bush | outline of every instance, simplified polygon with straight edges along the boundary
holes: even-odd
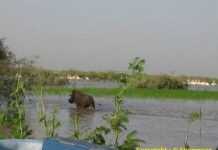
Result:
[[[156,88],[161,89],[186,89],[187,87],[187,85],[183,83],[184,82],[178,80],[178,79],[171,77],[164,75],[166,76],[161,76],[160,80],[159,78],[158,87]]]
[[[136,86],[136,87],[140,88],[144,88],[161,89],[187,89],[188,87],[187,83],[182,80],[176,79],[178,78],[168,76],[166,75],[161,75],[163,76],[154,77],[150,77],[146,79],[143,81],[139,82]]]

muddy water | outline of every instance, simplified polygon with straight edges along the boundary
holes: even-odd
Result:
[[[218,144],[218,102],[208,101],[203,102],[185,101],[175,101],[165,100],[163,101],[150,99],[142,100],[134,100],[126,99],[124,106],[130,111],[128,131],[133,130],[138,130],[138,137],[146,141],[145,146],[165,146],[169,147],[174,146],[182,146],[187,132],[188,123],[187,118],[190,113],[194,111],[198,111],[202,108],[203,115],[201,123],[199,120],[195,122],[191,125],[190,134],[190,138],[189,142],[191,146],[209,146],[215,148]],[[70,137],[73,131],[73,127],[72,118],[76,111],[75,107],[67,102],[68,97],[62,96],[45,96],[47,111],[51,111],[55,104],[57,106],[60,108],[58,116],[60,120],[62,125],[58,132],[61,137]],[[104,124],[102,117],[104,114],[108,114],[112,112],[113,107],[112,102],[113,97],[100,97],[96,98],[95,97],[97,108],[95,112],[89,111],[81,113],[81,125],[82,131],[86,132],[88,129],[92,129],[99,125]],[[33,129],[33,137],[38,138],[43,137],[43,133],[37,121],[36,112],[36,105],[34,100],[27,101],[28,111],[28,118],[30,127]],[[200,136],[200,128],[202,128],[202,136]]]

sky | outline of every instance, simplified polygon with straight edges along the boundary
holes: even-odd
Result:
[[[71,69],[104,71],[109,70],[122,71],[126,71],[128,67],[128,62],[135,57],[140,57],[146,59],[145,72],[152,74],[169,74],[190,75],[209,76],[218,77],[218,0],[106,0],[18,0],[0,0],[0,38],[6,38],[6,45],[20,58],[24,57],[31,58],[38,56],[37,64],[44,67],[54,69]]]

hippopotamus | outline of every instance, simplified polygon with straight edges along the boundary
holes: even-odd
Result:
[[[72,90],[72,94],[70,96],[69,103],[73,104],[74,103],[75,103],[77,108],[80,109],[87,109],[91,107],[91,108],[95,109],[95,104],[93,96],[91,96],[87,94],[83,93],[80,91],[76,90]]]

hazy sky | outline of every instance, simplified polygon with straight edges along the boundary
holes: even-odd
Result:
[[[129,61],[136,56],[147,59],[145,70],[150,73],[171,73],[193,75],[214,76],[218,76],[218,0],[0,0],[0,37],[7,37],[7,46],[19,57],[28,57],[36,55],[40,56],[39,64],[45,67],[60,69],[69,68],[88,70],[126,70]]]

